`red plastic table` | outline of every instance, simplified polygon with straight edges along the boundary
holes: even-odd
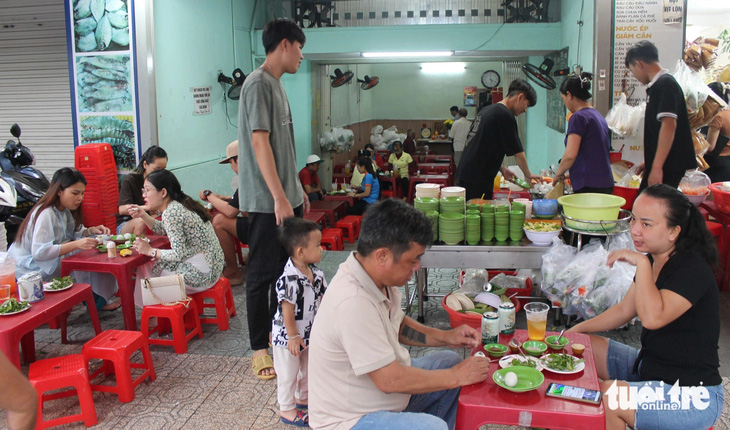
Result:
[[[723,213],[717,209],[713,201],[707,201],[707,200],[700,204],[700,208],[706,210],[715,220],[724,226],[724,231],[719,241],[720,266],[723,272],[723,277],[720,287],[722,291],[726,291],[730,290],[730,271],[727,269],[730,268],[730,215]]]
[[[34,329],[55,319],[59,316],[69,311],[76,305],[85,301],[87,305],[95,333],[100,334],[101,328],[90,284],[74,284],[70,289],[51,293],[46,292],[43,300],[31,304],[31,308],[27,311],[8,316],[0,316],[0,348],[14,365],[20,369],[19,343],[22,344],[23,357],[26,364],[35,361],[35,348]]]
[[[325,221],[326,218],[323,212],[310,212],[312,211],[305,213],[303,216],[304,219],[307,219],[321,225],[323,229],[326,228]]]
[[[136,268],[150,261],[150,257],[134,251],[132,256],[124,257],[117,256],[112,259],[108,258],[106,253],[100,253],[95,249],[80,252],[61,260],[61,276],[66,276],[75,271],[99,272],[112,274],[117,279],[125,328],[133,331],[137,330],[136,316],[134,300],[134,290],[135,286],[134,273]],[[158,248],[169,247],[169,239],[165,236],[149,236],[151,247]]]
[[[344,202],[351,207],[354,205],[354,197],[346,195],[347,194],[334,194],[336,195],[325,194],[323,200],[326,201],[340,201]]]
[[[414,196],[415,192],[415,187],[417,183],[437,183],[443,186],[449,186],[450,179],[449,175],[444,174],[442,175],[434,175],[420,174],[422,175],[412,176],[409,179],[409,190],[408,201],[413,201]]]
[[[379,175],[379,179],[381,186],[381,191],[388,188],[386,188],[381,185],[390,184],[390,188],[393,192],[393,196],[398,197],[402,197],[402,190],[399,184],[399,179],[394,176],[390,175]]]
[[[336,215],[339,215],[339,219],[344,218],[346,212],[345,207],[345,203],[341,201],[315,201],[310,203],[310,212],[323,212],[327,216],[330,227],[334,227],[336,219],[335,220]]]
[[[492,379],[493,372],[499,369],[498,360],[490,364],[490,377],[482,383],[462,387],[460,395],[455,429],[460,430],[474,430],[485,424],[519,425],[529,427],[540,427],[554,429],[585,429],[598,430],[605,429],[605,410],[603,404],[595,405],[548,397],[544,394],[550,382],[554,382],[598,390],[599,382],[593,358],[589,336],[585,334],[566,333],[565,336],[573,343],[582,343],[586,348],[583,357],[585,361],[585,369],[577,374],[566,375],[556,374],[543,369],[545,380],[539,389],[522,393],[515,393],[498,386]],[[516,330],[513,337],[521,341],[527,340],[527,330]],[[512,337],[500,337],[500,343],[507,344]]]

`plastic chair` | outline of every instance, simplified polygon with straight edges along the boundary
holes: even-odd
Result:
[[[344,250],[344,235],[342,229],[338,228],[324,228],[322,232],[323,243],[325,243],[325,238],[333,242],[333,250]]]
[[[88,377],[88,371],[86,362],[81,354],[74,354],[65,356],[46,359],[31,363],[29,370],[29,380],[38,394],[38,403],[36,429],[43,429],[82,420],[87,428],[97,424],[98,420],[94,404],[92,391]],[[81,413],[43,421],[43,405],[45,401],[68,397],[78,395],[81,409]],[[49,394],[43,394],[50,391],[67,387],[73,387],[73,389]]]
[[[248,245],[244,245],[239,241],[237,237],[234,236],[234,240],[235,250],[238,260],[239,265],[243,265],[245,263],[243,257],[242,252],[242,248],[248,248]]]
[[[343,230],[345,234],[345,238],[352,244],[355,240],[359,238],[360,227],[362,218],[362,216],[353,215],[349,215],[336,222],[335,226]]]
[[[89,376],[91,382],[102,372],[107,376],[112,374],[116,375],[116,386],[91,384],[92,391],[110,392],[117,394],[121,403],[131,402],[135,397],[134,388],[147,378],[152,381],[156,380],[156,376],[147,340],[139,331],[107,330],[85,343],[82,349],[82,354],[86,364],[92,359],[103,359],[103,365]],[[140,349],[144,361],[140,363],[131,363],[131,355]],[[132,381],[131,368],[144,369],[143,373]]]
[[[195,300],[191,300],[188,305],[178,304],[173,306],[157,305],[150,305],[143,308],[141,319],[141,331],[150,344],[169,346],[173,346],[175,353],[180,354],[186,353],[188,348],[187,343],[196,335],[202,338],[203,334],[199,317],[199,312]],[[172,330],[173,339],[152,338],[150,337],[154,332],[160,336],[168,332]],[[158,324],[152,328],[149,327],[149,319],[153,317],[158,317]],[[191,330],[188,334],[185,332]]]
[[[235,304],[233,298],[231,285],[228,279],[224,277],[220,277],[216,283],[210,289],[197,293],[191,294],[190,297],[194,300],[199,312],[199,319],[201,324],[217,324],[220,331],[224,331],[229,329],[229,318],[236,315]],[[203,317],[205,308],[214,308],[216,313],[215,317]],[[203,300],[207,299],[213,299],[213,303],[207,303]]]

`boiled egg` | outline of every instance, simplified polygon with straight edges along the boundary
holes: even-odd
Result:
[[[505,385],[509,387],[513,387],[517,385],[518,381],[518,379],[517,375],[513,372],[507,372],[504,377],[504,381]]]
[[[131,233],[128,233],[124,234],[124,239],[131,239],[132,236]]]

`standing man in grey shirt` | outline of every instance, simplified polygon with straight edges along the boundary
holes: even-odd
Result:
[[[247,77],[243,86],[239,104],[238,134],[239,146],[239,210],[249,213],[249,247],[250,255],[246,281],[247,317],[251,347],[253,351],[252,364],[255,375],[260,379],[270,379],[275,377],[272,360],[268,350],[271,323],[277,304],[273,284],[283,271],[287,255],[277,238],[277,227],[285,217],[302,216],[309,203],[298,178],[292,118],[286,93],[280,79],[284,73],[296,73],[303,58],[301,50],[306,40],[304,33],[293,20],[277,19],[266,24],[262,37],[266,55],[264,63]]]

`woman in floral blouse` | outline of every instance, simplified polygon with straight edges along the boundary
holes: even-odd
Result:
[[[153,261],[141,267],[138,273],[138,279],[176,274],[182,274],[186,285],[186,293],[190,294],[206,290],[212,287],[221,274],[224,266],[224,256],[207,211],[198,203],[182,192],[181,187],[174,174],[166,170],[159,170],[149,174],[145,179],[142,193],[148,210],[162,212],[162,221],[157,220],[134,204],[128,209],[132,218],[141,218],[155,234],[168,235],[172,249],[153,249],[148,242],[141,239],[135,240],[134,249],[153,258]],[[141,305],[141,284],[139,281],[135,293],[135,301]]]

